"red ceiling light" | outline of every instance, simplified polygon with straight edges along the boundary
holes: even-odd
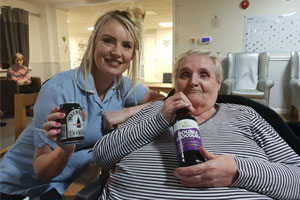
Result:
[[[248,8],[248,7],[250,4],[248,0],[244,0],[240,3],[240,7],[244,9]]]

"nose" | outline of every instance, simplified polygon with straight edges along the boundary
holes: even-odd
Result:
[[[192,87],[199,86],[199,77],[195,74],[193,74],[190,79],[189,83],[190,87]]]
[[[120,57],[122,53],[121,46],[119,45],[115,45],[111,53],[112,53],[112,55],[116,57]]]

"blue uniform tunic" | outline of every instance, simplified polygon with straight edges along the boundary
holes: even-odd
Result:
[[[42,87],[34,107],[34,117],[32,122],[22,133],[16,142],[3,158],[0,164],[0,192],[8,194],[19,194],[25,196],[36,197],[54,188],[62,195],[69,185],[88,165],[92,159],[92,155],[91,150],[96,141],[100,139],[103,135],[101,130],[103,113],[106,111],[114,111],[138,104],[146,93],[148,89],[138,83],[131,91],[131,80],[122,76],[122,85],[121,89],[115,90],[116,80],[105,95],[104,100],[100,100],[94,86],[93,76],[89,75],[86,81],[82,72],[78,69],[62,72],[54,76],[49,80],[44,83]],[[58,145],[45,137],[45,133],[39,132],[36,128],[41,128],[46,121],[50,111],[54,107],[66,102],[75,102],[80,104],[82,108],[86,113],[86,118],[84,122],[85,141],[79,145],[76,145],[76,149],[62,173],[50,182],[42,182],[36,179],[33,169],[33,159],[35,147],[41,147],[47,143],[53,148]]]

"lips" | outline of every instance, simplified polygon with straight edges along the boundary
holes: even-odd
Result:
[[[192,89],[194,90],[190,90],[186,91],[187,94],[194,93],[202,93],[202,90],[198,89]]]
[[[113,66],[120,66],[122,63],[123,62],[113,59],[105,59],[105,62]]]

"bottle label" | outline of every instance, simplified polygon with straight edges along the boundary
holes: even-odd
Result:
[[[176,144],[177,152],[181,153],[192,150],[198,150],[199,152],[199,148],[203,145],[202,144],[199,131],[197,122],[193,120],[189,119],[186,119],[178,121],[173,125],[174,129],[173,131]]]

